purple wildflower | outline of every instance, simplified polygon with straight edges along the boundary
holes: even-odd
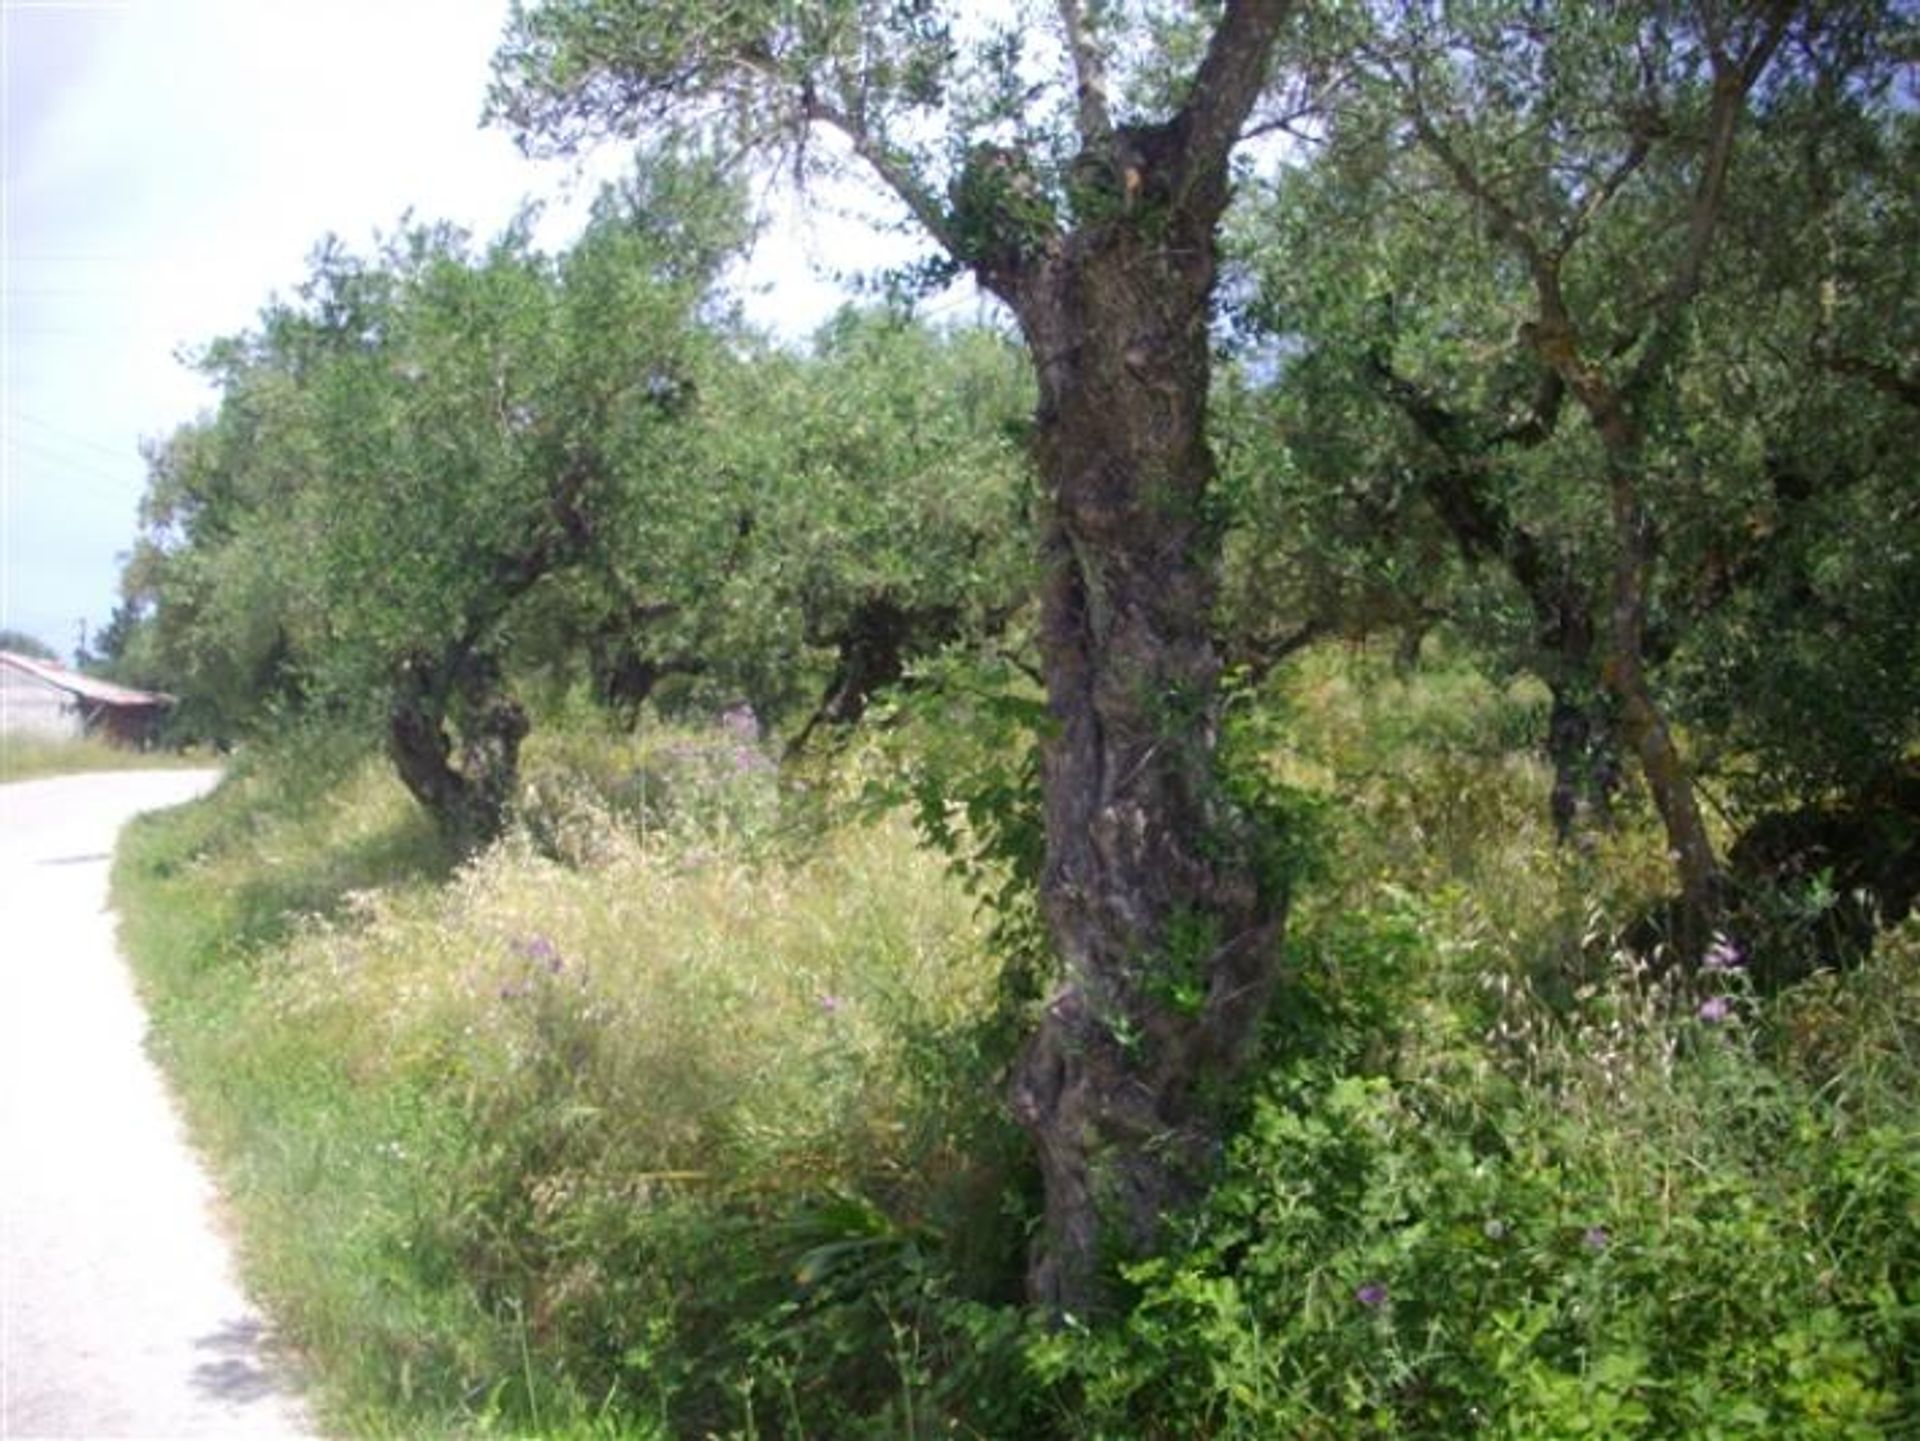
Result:
[[[1699,1006],[1696,1015],[1702,1021],[1709,1024],[1717,1024],[1727,1021],[1732,1013],[1730,998],[1722,994],[1706,998]]]
[[[1384,1305],[1388,1298],[1388,1289],[1383,1283],[1371,1282],[1357,1288],[1354,1294],[1356,1301],[1367,1308],[1376,1309]]]
[[[1583,1232],[1582,1243],[1589,1249],[1597,1252],[1606,1250],[1610,1242],[1610,1233],[1604,1225],[1591,1225]]]
[[[831,994],[823,994],[819,999],[820,1009],[825,1013],[830,1015],[838,1013],[844,1004],[841,997]]]
[[[1717,935],[1703,957],[1702,969],[1714,972],[1728,972],[1741,969],[1745,963],[1745,957],[1739,946],[1724,935]]]
[[[527,961],[544,966],[550,973],[559,974],[564,968],[564,962],[555,944],[545,935],[537,934],[515,942],[513,949]]]

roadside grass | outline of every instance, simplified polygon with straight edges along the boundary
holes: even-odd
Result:
[[[116,746],[98,738],[66,739],[16,734],[0,735],[0,783],[87,772],[123,770],[203,767],[209,763],[207,753],[157,750],[139,751]]]
[[[237,776],[205,803],[135,827],[115,873],[130,947],[154,1003],[157,1048],[181,1082],[198,1136],[223,1162],[251,1280],[322,1381],[328,1415],[354,1434],[756,1434],[769,1406],[834,1431],[886,1406],[901,1386],[889,1315],[864,1303],[869,1284],[896,1289],[897,1323],[933,1281],[932,1252],[946,1257],[937,1282],[992,1294],[1019,1261],[1001,1193],[1017,1183],[977,1028],[994,1007],[996,978],[973,906],[896,819],[768,845],[781,806],[773,770],[738,746],[685,735],[654,742],[615,777],[568,769],[565,742],[532,759],[527,826],[456,874],[378,763],[267,763]]]
[[[1920,1133],[1907,1100],[1920,1073],[1910,1029],[1920,1006],[1920,927],[1909,924],[1860,969],[1770,1007],[1730,974],[1710,993],[1619,957],[1616,971],[1565,1007],[1489,975],[1487,1008],[1469,1015],[1415,972],[1445,936],[1444,918],[1410,903],[1302,952],[1296,999],[1322,1015],[1300,1018],[1257,1090],[1214,1192],[1162,1258],[1131,1270],[1139,1291],[1126,1328],[1045,1336],[1029,1349],[1037,1376],[1074,1400],[1060,1434],[1078,1437],[1376,1436],[1873,1438],[1914,1434],[1920,1415]],[[1841,1052],[1808,1045],[1808,1022]]]
[[[1273,694],[1262,765],[1300,791],[1312,862],[1289,921],[1289,975],[1214,1197],[1180,1224],[1164,1257],[1132,1271],[1125,1325],[1043,1325],[1018,1305],[1018,1275],[1036,1203],[1025,1148],[1001,1114],[1010,1012],[987,917],[898,817],[792,795],[755,747],[719,735],[554,730],[532,744],[519,831],[458,871],[380,763],[318,738],[239,766],[213,798],[135,827],[115,873],[131,948],[156,1010],[157,1041],[234,1196],[250,1278],[322,1381],[329,1420],[350,1434],[653,1437],[1881,1436],[1920,1431],[1920,924],[1889,934],[1866,964],[1765,998],[1738,967],[1705,975],[1636,961],[1618,937],[1668,883],[1654,818],[1628,797],[1615,832],[1556,847],[1533,741],[1542,697],[1444,661],[1402,678],[1367,653],[1308,655]],[[890,750],[859,747],[819,787],[858,796]]]

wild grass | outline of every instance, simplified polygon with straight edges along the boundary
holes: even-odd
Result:
[[[135,750],[110,744],[99,738],[67,739],[12,733],[0,734],[0,783],[75,773],[121,770],[205,766],[208,762],[207,755],[179,751]]]
[[[1021,1311],[1017,1281],[1035,1205],[1030,1167],[998,1099],[1012,1018],[986,915],[898,816],[821,806],[820,790],[851,797],[899,748],[859,749],[799,798],[750,743],[714,733],[551,731],[532,748],[520,829],[457,872],[379,762],[316,740],[238,769],[211,801],[136,828],[117,873],[134,949],[159,1015],[158,1040],[236,1197],[250,1274],[323,1381],[334,1424],[351,1434],[603,1436],[1884,1436],[1920,1430],[1920,1041],[1920,933],[1911,922],[1862,965],[1765,998],[1738,967],[1700,975],[1636,959],[1619,934],[1668,883],[1654,820],[1629,797],[1617,831],[1562,848],[1550,833],[1544,770],[1530,753],[1544,698],[1449,663],[1403,678],[1362,652],[1313,655],[1270,697],[1261,763],[1308,794],[1316,860],[1292,910],[1286,983],[1213,1199],[1181,1223],[1164,1258],[1136,1269],[1124,1326],[1054,1329]]]
[[[1324,864],[1291,918],[1292,983],[1279,1001],[1267,1063],[1215,1193],[1164,1258],[1133,1270],[1138,1296],[1125,1330],[1053,1334],[1028,1347],[1033,1369],[1065,1398],[1055,1429],[1075,1437],[1457,1436],[1882,1436],[1920,1433],[1920,1128],[1903,1099],[1920,1080],[1920,926],[1910,922],[1860,967],[1764,998],[1748,982],[1753,960],[1700,973],[1634,955],[1619,933],[1667,885],[1657,828],[1630,796],[1617,831],[1558,848],[1546,820],[1546,775],[1516,744],[1535,721],[1537,698],[1462,671],[1402,679],[1364,655],[1320,656],[1295,677],[1275,764],[1326,800]]]
[[[625,1435],[757,1427],[765,1405],[832,1416],[837,1400],[798,1391],[865,1372],[871,1394],[891,1391],[888,1316],[864,1307],[837,1330],[870,1357],[794,1355],[801,1313],[839,1305],[856,1276],[907,1288],[922,1253],[981,1250],[972,1272],[988,1291],[1018,1258],[1018,1239],[994,1238],[1007,1151],[975,1030],[994,1005],[996,969],[980,942],[981,917],[897,818],[834,830],[803,851],[764,844],[780,805],[772,769],[734,744],[680,736],[651,746],[616,783],[537,757],[526,828],[472,865],[448,876],[419,820],[374,762],[353,765],[302,804],[261,805],[271,774],[243,775],[201,809],[136,832],[120,866],[121,896],[159,1008],[162,1048],[186,1078],[198,1127],[230,1165],[253,1277],[327,1384],[335,1418],[354,1431],[614,1429]]]

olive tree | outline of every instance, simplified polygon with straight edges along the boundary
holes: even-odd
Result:
[[[1285,887],[1257,862],[1248,819],[1227,798],[1215,762],[1219,662],[1211,631],[1219,534],[1208,502],[1215,471],[1206,425],[1220,220],[1232,191],[1234,150],[1269,91],[1289,0],[1235,0],[1197,14],[1152,4],[1013,6],[1000,18],[930,4],[550,0],[517,7],[497,57],[492,111],[530,146],[562,148],[667,128],[698,129],[804,174],[853,166],[889,190],[950,271],[965,270],[1014,314],[1038,383],[1033,447],[1044,491],[1040,644],[1051,717],[1042,759],[1047,856],[1040,889],[1062,976],[1015,1068],[1013,1110],[1036,1144],[1046,1191],[1045,1224],[1028,1275],[1035,1300],[1065,1310],[1097,1305],[1105,1261],[1154,1246],[1166,1214],[1198,1193],[1217,1153],[1222,1093],[1245,1062],[1276,983]]]
[[[1527,622],[1449,604],[1551,689],[1555,819],[1608,810],[1616,749],[1639,760],[1674,858],[1693,940],[1724,918],[1725,882],[1698,795],[1702,764],[1762,765],[1784,779],[1785,750],[1823,758],[1829,780],[1851,769],[1884,773],[1903,743],[1902,619],[1876,600],[1903,571],[1905,513],[1881,483],[1904,403],[1900,294],[1911,291],[1911,169],[1901,172],[1896,17],[1874,3],[1572,7],[1396,3],[1351,13],[1332,41],[1356,73],[1314,138],[1312,157],[1243,214],[1237,245],[1249,272],[1246,329],[1281,357],[1268,412],[1289,433],[1285,456],[1352,514],[1369,509],[1381,555],[1408,544],[1404,500],[1418,497],[1475,567],[1503,575]],[[1877,678],[1857,705],[1836,709],[1815,684],[1782,681],[1817,656],[1829,672]],[[1861,625],[1844,644],[1816,620],[1812,597],[1842,592]],[[1687,758],[1669,718],[1676,703],[1695,724]],[[1843,552],[1877,561],[1836,567]]]
[[[670,157],[656,157],[632,182],[607,192],[581,240],[558,258],[536,250],[523,222],[482,248],[449,226],[409,228],[365,259],[325,245],[298,299],[271,304],[255,332],[210,346],[206,363],[223,388],[221,407],[158,454],[148,500],[148,538],[133,568],[158,598],[156,624],[186,645],[217,652],[257,629],[262,637],[239,653],[273,656],[311,700],[378,715],[399,777],[461,852],[486,843],[504,826],[529,721],[509,675],[515,634],[539,599],[586,574],[625,594],[698,542],[680,495],[698,493],[687,439],[701,371],[719,340],[704,316],[716,278],[743,233],[732,194]],[[703,211],[684,190],[709,197]]]
[[[788,746],[795,754],[817,735],[857,724],[878,692],[901,684],[912,665],[959,641],[988,642],[1031,600],[1030,468],[1022,441],[1032,390],[1019,356],[1003,336],[981,328],[940,330],[899,312],[846,310],[822,328],[806,354],[767,351],[736,371],[729,395],[718,400],[729,445],[726,469],[746,481],[742,518],[751,530],[718,598],[733,622],[718,639],[717,665],[745,664],[758,673],[768,722],[799,712]]]

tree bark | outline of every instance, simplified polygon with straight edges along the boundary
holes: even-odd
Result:
[[[1689,772],[1647,680],[1644,652],[1654,545],[1651,522],[1640,506],[1634,475],[1625,468],[1638,448],[1614,449],[1611,486],[1616,553],[1609,616],[1609,640],[1601,677],[1615,701],[1622,738],[1638,758],[1667,838],[1670,860],[1680,881],[1682,905],[1678,933],[1671,940],[1685,956],[1698,956],[1710,940],[1724,905],[1724,879]]]
[[[1219,663],[1210,636],[1218,543],[1201,505],[1214,470],[1203,427],[1209,368],[1207,321],[1214,267],[1210,220],[1200,235],[1150,241],[1132,226],[1068,237],[1015,291],[1016,308],[1039,364],[1038,459],[1052,505],[1046,531],[1041,646],[1054,729],[1043,748],[1046,851],[1041,902],[1062,961],[1062,980],[1015,1069],[1013,1110],[1037,1146],[1046,1190],[1045,1226],[1029,1270],[1030,1296],[1057,1314],[1100,1310],[1107,1266],[1155,1246],[1165,1217],[1200,1194],[1219,1149],[1219,1099],[1246,1059],[1275,983],[1285,897],[1252,866],[1242,820],[1222,796],[1214,768]]]
[[[398,665],[389,713],[388,750],[404,785],[428,812],[456,855],[468,855],[500,836],[517,786],[519,748],[530,728],[524,709],[504,691],[496,662],[471,652],[439,665],[421,656],[408,657]],[[460,738],[458,761],[446,724],[455,715]]]
[[[1622,777],[1616,727],[1607,711],[1590,648],[1577,668],[1570,666],[1549,679],[1550,704],[1547,749],[1553,772],[1550,807],[1558,843],[1563,844],[1613,826],[1613,805]]]
[[[1081,133],[1065,223],[1021,153],[983,143],[955,178],[945,206],[858,115],[806,89],[800,116],[835,128],[943,247],[1017,315],[1040,382],[1034,444],[1048,497],[1040,648],[1054,726],[1041,752],[1047,846],[1040,896],[1063,978],[1014,1069],[1011,1105],[1038,1152],[1046,1194],[1044,1224],[1028,1268],[1030,1298],[1056,1315],[1102,1310],[1110,1262],[1154,1248],[1165,1216],[1199,1194],[1220,1144],[1219,1100],[1247,1057],[1275,983],[1285,895],[1252,864],[1249,828],[1223,797],[1214,768],[1219,666],[1210,635],[1218,543],[1203,510],[1214,467],[1203,428],[1210,373],[1208,326],[1232,150],[1268,78],[1274,47],[1293,0],[1226,0],[1180,108],[1160,125],[1112,125],[1094,53],[1072,35]]]

